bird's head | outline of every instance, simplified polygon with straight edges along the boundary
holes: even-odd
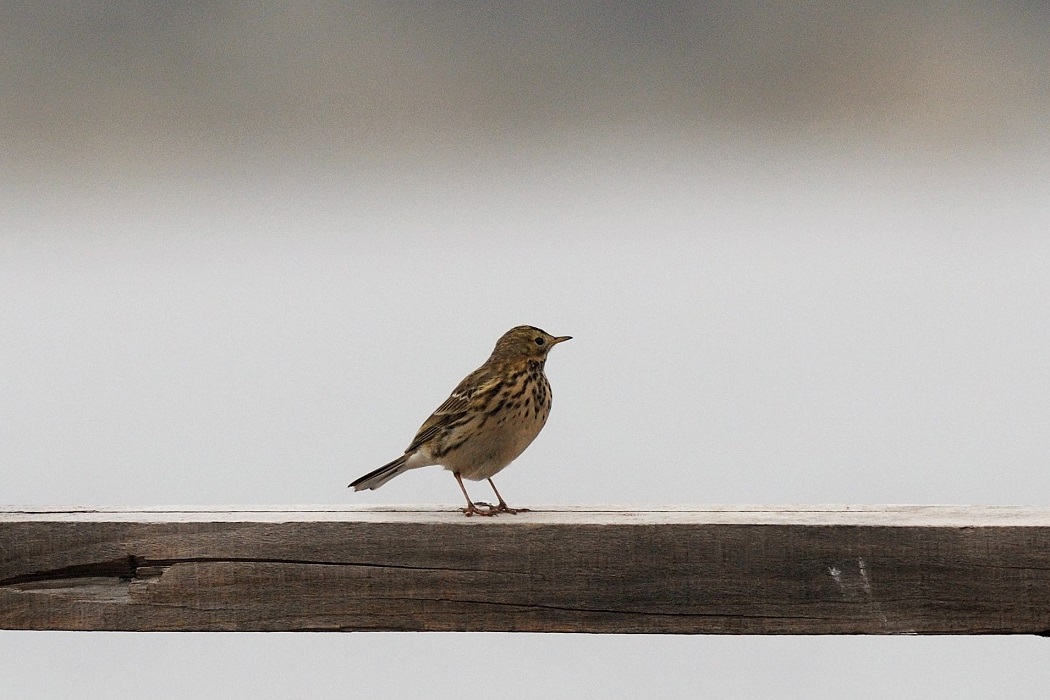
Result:
[[[543,360],[554,345],[571,339],[571,336],[563,336],[555,337],[544,331],[535,327],[524,325],[513,328],[507,332],[499,339],[493,352],[493,357],[497,357],[509,359],[518,359],[523,358],[539,360]]]

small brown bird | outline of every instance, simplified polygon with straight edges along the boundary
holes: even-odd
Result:
[[[538,435],[549,415],[552,395],[544,370],[547,355],[554,345],[572,339],[568,336],[555,337],[533,326],[518,326],[505,333],[498,341],[490,357],[476,370],[463,379],[448,398],[423,424],[402,456],[349,484],[356,491],[378,488],[394,477],[408,470],[431,465],[441,465],[453,473],[466,499],[464,514],[489,516],[504,512],[514,514],[528,509],[510,509],[496,488],[491,478],[518,457]],[[472,502],[463,483],[463,478],[475,481],[488,480],[498,500],[498,506]]]

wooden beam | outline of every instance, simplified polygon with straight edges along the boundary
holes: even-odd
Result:
[[[882,506],[860,507],[728,507],[540,509],[515,516],[466,518],[451,509],[324,507],[97,509],[0,509],[0,628],[66,630],[294,631],[431,630],[635,633],[797,634],[1046,634],[1050,627],[1050,509],[1013,507]]]

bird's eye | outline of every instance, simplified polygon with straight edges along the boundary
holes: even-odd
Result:
[[[543,345],[545,341],[542,337],[536,337],[534,341],[537,345],[541,346]]]

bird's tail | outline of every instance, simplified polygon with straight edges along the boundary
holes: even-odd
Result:
[[[408,453],[359,478],[348,486],[356,491],[376,489],[400,474],[412,468],[407,463]]]

